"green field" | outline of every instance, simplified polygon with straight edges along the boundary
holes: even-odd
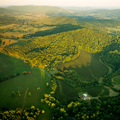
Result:
[[[94,55],[90,53],[83,50],[80,50],[80,54],[79,57],[72,61],[61,64],[58,67],[58,69],[63,70],[68,69],[77,70],[75,71],[79,74],[81,81],[85,81],[88,82],[94,79],[97,79],[97,77],[102,77],[108,73],[108,68],[103,64],[99,61],[99,57],[98,55]]]
[[[109,90],[107,88],[100,86],[96,86],[89,88],[85,88],[81,91],[84,92],[86,92],[93,97],[102,96],[109,95]]]
[[[47,114],[49,118],[50,112],[50,111],[47,106],[47,105],[42,104],[40,100],[43,98],[43,94],[45,93],[49,93],[49,89],[50,88],[46,87],[46,83],[49,82],[49,78],[44,71],[42,71],[39,69],[34,67],[32,68],[28,65],[23,62],[22,60],[2,54],[0,54],[0,71],[0,76],[7,76],[12,75],[16,73],[20,73],[20,76],[17,76],[13,78],[7,80],[0,83],[0,108],[1,110],[4,106],[5,107],[9,109],[22,108],[23,106],[28,108],[29,107],[33,105],[36,107],[40,108],[42,110],[43,108],[46,112],[46,116]],[[17,91],[20,91],[21,95],[19,97],[18,95],[12,96],[12,91],[14,91],[14,93],[17,93]],[[23,71],[30,71],[32,72],[25,75],[23,75]],[[31,96],[29,96],[28,92],[31,92]],[[40,87],[40,88],[38,91],[37,88]]]
[[[92,60],[91,58],[90,66],[88,66],[88,69],[92,72],[93,76],[98,77],[102,77],[107,74],[108,74],[109,69],[107,68],[109,67],[107,67],[102,63],[99,61],[99,56],[97,55],[92,55]]]
[[[114,76],[113,81],[114,81],[118,83],[119,85],[120,83],[120,75],[119,75],[115,77]]]
[[[70,85],[65,82],[61,80],[57,80],[57,88],[55,94],[55,98],[61,102],[62,103],[64,103],[62,104],[68,103],[74,100],[75,97],[78,97],[78,94],[76,89],[70,86]]]
[[[15,58],[7,55],[5,55],[1,53],[0,54],[0,77],[3,77],[11,75],[18,73],[22,73],[24,71],[30,71],[31,69],[31,67],[25,64],[24,63],[22,60],[18,59]]]

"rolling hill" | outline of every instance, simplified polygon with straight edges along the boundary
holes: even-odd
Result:
[[[53,16],[58,15],[63,15],[72,13],[67,10],[59,7],[47,6],[10,6],[12,7],[7,7],[7,9],[16,10],[28,13],[35,13],[33,14],[43,13],[47,15],[51,16],[55,15]]]

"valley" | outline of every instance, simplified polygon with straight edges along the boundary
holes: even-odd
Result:
[[[97,119],[95,120],[107,119],[116,117],[116,120],[120,118],[119,114],[120,108],[119,100],[120,96],[120,41],[119,28],[120,24],[118,11],[109,11],[105,10],[104,13],[100,10],[81,12],[69,10],[58,7],[46,6],[12,6],[5,8],[1,8],[0,15],[0,85],[0,119],[7,120],[5,119],[36,120],[67,120],[71,119],[78,120]],[[88,98],[84,99],[84,94],[88,95]],[[89,15],[93,15],[91,20]],[[116,12],[115,16],[112,15]],[[109,13],[109,16],[105,15]]]

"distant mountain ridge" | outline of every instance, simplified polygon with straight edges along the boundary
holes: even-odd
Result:
[[[15,10],[3,8],[0,8],[0,14],[8,13],[12,13],[17,12]]]
[[[68,14],[72,13],[67,10],[59,7],[53,6],[29,6],[25,5],[27,6],[15,6],[5,7],[8,9],[14,10],[27,12],[30,13],[34,13],[38,14],[39,13],[43,13],[47,15],[57,15],[64,14]]]
[[[70,9],[54,6],[34,6],[26,5],[24,6],[11,6],[3,8],[0,8],[0,12],[1,14],[4,13],[22,13],[39,14],[43,14],[49,17],[58,16],[66,16],[74,18],[80,20],[84,20],[82,19],[88,20],[105,19],[112,19],[119,20],[120,18],[120,9],[115,9],[111,10],[107,9],[95,9],[87,8],[87,9],[83,11],[81,10],[77,10],[77,7],[76,10]],[[90,10],[87,10],[88,9]]]

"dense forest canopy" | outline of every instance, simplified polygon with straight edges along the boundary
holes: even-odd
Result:
[[[53,64],[56,65],[56,63],[61,62],[69,61],[73,58],[75,54],[79,54],[80,49],[83,49],[94,53],[98,52],[103,51],[105,47],[110,45],[120,40],[115,37],[116,36],[108,35],[108,34],[97,31],[92,30],[83,28],[84,29],[73,30],[68,32],[64,32],[47,36],[43,37],[30,38],[31,40],[32,41],[28,44],[20,46],[19,45],[7,48],[5,48],[3,49],[9,53],[15,54],[21,57],[23,58],[21,59],[27,60],[32,64],[31,62],[38,64],[45,64],[53,66]],[[42,36],[42,32],[39,32],[40,36]],[[35,33],[34,37],[36,35]],[[47,59],[46,57],[47,55]]]

